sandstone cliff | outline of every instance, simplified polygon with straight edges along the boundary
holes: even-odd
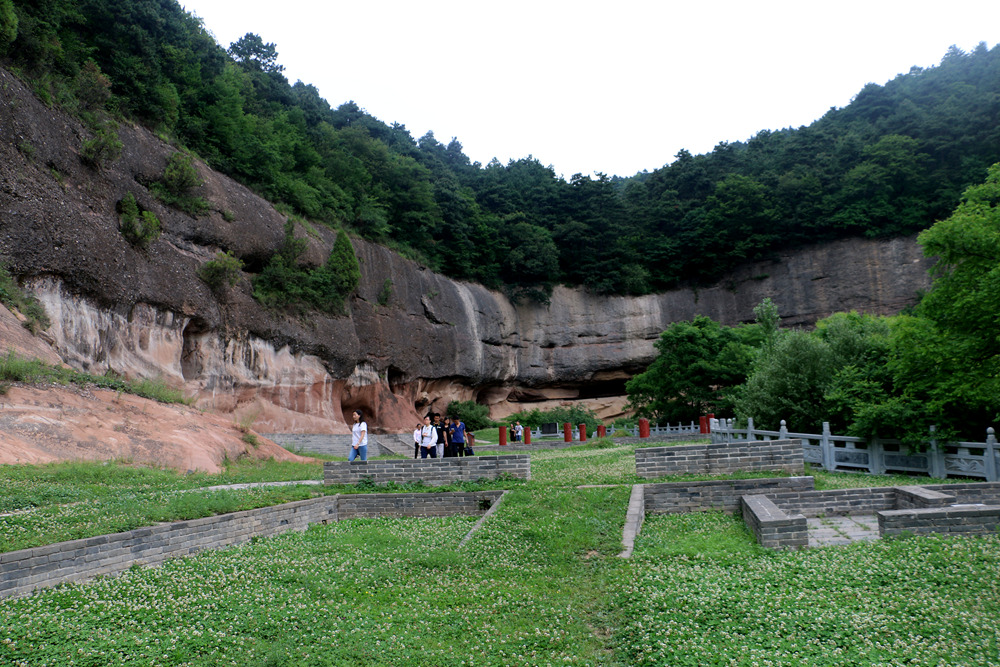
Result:
[[[364,407],[375,430],[407,430],[427,407],[442,408],[452,399],[473,399],[490,404],[496,417],[532,404],[582,399],[606,416],[620,410],[625,379],[652,361],[654,340],[669,323],[703,314],[729,324],[752,319],[752,307],[766,296],[775,300],[787,325],[808,325],[833,312],[852,309],[874,313],[894,313],[915,301],[917,291],[929,286],[928,265],[912,237],[885,241],[849,240],[782,255],[771,262],[745,267],[717,286],[635,298],[594,296],[578,289],[557,288],[549,305],[513,304],[500,293],[440,276],[382,247],[354,240],[363,279],[343,318],[313,313],[303,319],[263,309],[252,298],[248,276],[220,299],[196,275],[197,268],[222,248],[245,260],[248,270],[259,269],[280,243],[285,217],[241,185],[198,164],[204,184],[198,193],[210,202],[211,213],[196,218],[160,204],[143,185],[160,176],[173,148],[142,128],[124,126],[118,131],[125,147],[121,158],[99,170],[83,165],[78,152],[87,131],[69,117],[45,107],[11,74],[0,69],[0,256],[42,301],[54,323],[45,334],[59,359],[95,374],[110,369],[128,376],[160,376],[197,398],[197,406],[224,414],[253,415],[257,431],[344,432],[351,409]],[[115,203],[128,192],[162,221],[164,234],[145,251],[134,248],[119,233]],[[309,241],[308,261],[324,260],[334,237],[329,229],[298,230]],[[378,296],[388,278],[393,288],[383,306]]]

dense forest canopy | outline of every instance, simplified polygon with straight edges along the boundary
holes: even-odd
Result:
[[[395,248],[448,275],[542,299],[559,281],[607,293],[642,293],[716,279],[739,263],[769,257],[782,248],[850,236],[889,237],[923,230],[952,210],[966,186],[982,181],[988,166],[1000,159],[1000,48],[981,44],[969,54],[953,47],[936,67],[912,70],[883,85],[869,84],[844,109],[833,109],[811,126],[759,134],[745,142],[721,143],[710,153],[696,156],[682,150],[667,167],[625,178],[576,174],[567,181],[530,156],[504,164],[470,162],[457,138],[442,144],[431,132],[415,140],[403,125],[382,123],[352,101],[333,109],[312,85],[285,79],[277,47],[250,33],[226,49],[217,44],[204,25],[173,0],[0,0],[0,59],[29,82],[44,101],[82,115],[99,112],[145,124],[294,214],[340,227]]]

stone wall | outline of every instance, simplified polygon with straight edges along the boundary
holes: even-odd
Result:
[[[188,556],[207,549],[225,547],[245,542],[254,537],[267,537],[294,530],[303,532],[309,525],[364,516],[390,516],[395,517],[469,515],[482,514],[500,498],[503,490],[460,493],[349,494],[335,495],[209,517],[140,528],[121,533],[98,536],[0,554],[0,598],[27,594],[38,588],[120,573],[134,565],[156,565],[169,558]]]
[[[814,487],[814,479],[810,477],[785,477],[737,480],[717,480],[646,484],[644,494],[646,514],[669,513],[682,513],[694,511],[716,511],[735,512],[740,510],[740,498],[745,495],[758,495],[766,493],[769,497],[775,492],[786,491],[797,493],[811,491]]]
[[[905,509],[881,511],[877,513],[880,535],[884,537],[906,533],[920,534],[935,533],[975,535],[995,534],[1000,527],[1000,506],[984,506],[978,506]]]
[[[670,447],[640,448],[635,450],[636,475],[646,478],[656,478],[670,475],[689,474],[729,474],[739,471],[762,471],[796,473],[800,474],[804,472],[802,441],[795,439],[769,441],[687,445]]]
[[[748,495],[741,498],[742,515],[745,523],[761,546],[773,549],[788,549],[808,547],[808,531],[806,517],[800,514],[788,514],[763,495]]]
[[[373,461],[324,462],[324,483],[328,485],[337,484],[355,484],[364,479],[371,479],[375,484],[382,485],[391,482],[399,484],[419,481],[431,486],[439,486],[459,482],[470,482],[482,479],[492,480],[504,475],[518,479],[530,480],[530,455],[524,454],[499,456],[481,456],[434,459],[397,459]]]
[[[467,493],[443,494],[396,493],[388,494],[343,494],[339,495],[338,510],[339,520],[388,516],[402,516],[406,517],[429,516],[475,515],[484,513],[492,507],[503,493],[501,490]]]

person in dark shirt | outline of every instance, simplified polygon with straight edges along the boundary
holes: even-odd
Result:
[[[465,424],[457,417],[451,419],[450,439],[457,456],[465,456],[466,438],[465,440],[466,429]]]

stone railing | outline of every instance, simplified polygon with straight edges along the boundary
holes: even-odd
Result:
[[[980,477],[990,481],[1000,481],[1000,451],[993,427],[988,429],[986,442],[938,443],[933,437],[933,430],[929,435],[927,451],[910,453],[899,442],[891,440],[866,440],[862,438],[831,434],[829,423],[823,422],[823,434],[788,432],[783,419],[779,431],[756,429],[751,418],[745,428],[737,428],[731,420],[711,419],[710,425],[712,443],[768,440],[793,438],[801,441],[804,460],[828,470],[846,470],[876,474],[891,472],[916,472],[940,479],[949,476]]]
[[[459,482],[473,482],[481,479],[492,480],[505,476],[516,479],[530,480],[530,454],[511,454],[513,455],[461,457],[437,459],[394,459],[374,461],[324,462],[324,483],[328,485],[337,484],[355,484],[367,478],[376,484],[381,485],[391,482],[399,484],[419,481],[431,486],[439,486]]]
[[[644,478],[653,478],[681,474],[728,474],[739,471],[786,472],[792,474],[804,473],[803,450],[799,440],[782,440],[689,445],[669,447],[637,448],[634,453],[636,474]]]
[[[312,524],[362,517],[382,516],[399,517],[473,515],[482,515],[505,493],[500,490],[456,493],[348,494],[340,494],[215,516],[144,527],[121,533],[98,536],[0,554],[0,598],[26,594],[34,590],[66,582],[85,580],[96,576],[117,574],[135,565],[155,565],[171,558],[191,555],[207,549],[226,547],[245,542],[254,537],[267,537],[290,531],[302,531]]]

